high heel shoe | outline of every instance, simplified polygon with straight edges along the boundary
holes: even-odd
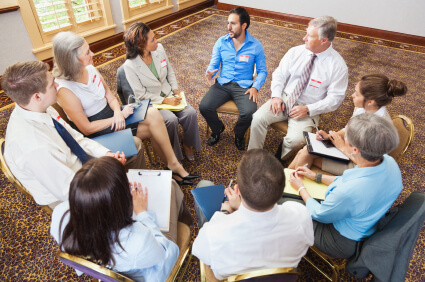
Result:
[[[174,172],[172,172],[172,175],[176,176],[184,180],[190,180],[188,181],[195,179],[200,177],[198,175],[190,174],[190,172],[187,176],[183,177],[178,173]]]
[[[186,179],[182,180],[178,180],[174,178],[173,178],[179,186],[186,185],[193,185],[193,182],[189,180]]]

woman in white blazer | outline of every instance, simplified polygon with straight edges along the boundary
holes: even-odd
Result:
[[[154,33],[146,24],[139,22],[133,24],[125,31],[124,36],[127,60],[124,64],[125,75],[132,90],[137,100],[141,100],[150,98],[152,104],[161,104],[178,105],[181,100],[176,77],[162,44],[157,43]],[[197,116],[195,109],[188,104],[187,108],[180,111],[159,110],[166,124],[170,139],[172,145],[176,156],[179,160],[183,159],[178,136],[178,125],[181,124],[184,132],[183,141],[183,146],[187,159],[193,162],[194,158],[192,147],[200,151],[201,147]]]

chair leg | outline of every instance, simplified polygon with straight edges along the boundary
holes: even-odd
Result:
[[[210,135],[210,126],[209,128],[208,124],[206,124],[206,138],[208,139]]]
[[[192,255],[190,250],[190,252],[186,262],[185,267],[178,272],[180,272],[180,276],[178,280],[178,282],[179,282],[183,281],[183,277],[187,270],[189,266],[192,259]]]
[[[249,127],[246,132],[245,135],[245,144],[248,145],[250,137],[250,127]]]

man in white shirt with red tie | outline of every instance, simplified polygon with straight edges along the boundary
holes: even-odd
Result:
[[[335,19],[329,16],[321,16],[310,21],[304,38],[305,44],[290,49],[282,59],[278,67],[272,75],[271,92],[271,99],[263,105],[253,116],[248,150],[258,148],[263,148],[268,126],[273,123],[288,120],[288,131],[282,143],[281,159],[285,159],[292,152],[300,148],[304,143],[303,131],[311,131],[315,128],[314,121],[317,125],[321,114],[336,110],[341,104],[345,97],[345,93],[348,83],[348,69],[341,55],[333,49],[332,42],[336,35],[337,23]]]
[[[123,164],[127,161],[124,154],[119,152],[113,153],[108,149],[96,142],[86,138],[65,122],[51,105],[57,102],[57,84],[49,71],[48,65],[38,61],[17,63],[8,67],[2,77],[2,87],[7,95],[16,103],[8,123],[5,140],[5,159],[11,171],[14,175],[31,194],[39,205],[49,205],[52,209],[59,203],[68,199],[69,186],[75,172],[81,168],[83,162],[92,157],[110,156],[119,159]],[[126,164],[139,168],[145,167],[144,154],[142,149],[134,160]]]

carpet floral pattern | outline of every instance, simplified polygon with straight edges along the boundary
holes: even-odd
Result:
[[[425,69],[425,48],[421,47],[343,33],[339,33],[333,45],[346,61],[349,69],[349,85],[343,105],[335,112],[323,115],[320,126],[326,130],[338,130],[346,124],[353,111],[353,104],[350,97],[356,83],[361,76],[370,73],[382,73],[405,82],[409,89],[408,95],[394,100],[388,108],[391,115],[403,114],[411,118],[415,126],[415,135],[413,145],[400,163],[400,167],[403,176],[404,188],[396,203],[400,203],[413,191],[425,191],[425,170],[424,166],[425,138],[425,115],[420,102],[425,92],[425,76],[421,69]],[[209,63],[214,42],[221,36],[226,34],[227,12],[209,8],[155,30],[156,36],[163,45],[176,73],[180,91],[184,90],[189,103],[197,110],[203,150],[195,153],[196,161],[192,163],[184,160],[183,164],[188,171],[199,174],[205,179],[218,183],[227,184],[230,178],[235,178],[236,168],[244,151],[238,151],[234,145],[233,127],[236,122],[236,116],[220,115],[226,127],[218,144],[213,147],[206,146],[206,124],[198,109],[199,104],[208,87],[204,81],[203,75]],[[3,174],[0,174],[0,218],[2,225],[0,229],[0,276],[5,280],[51,280],[84,281],[90,278],[85,275],[78,277],[73,270],[60,263],[55,256],[58,248],[48,233],[50,218],[45,211],[19,193],[8,181]],[[262,42],[266,53],[268,76],[265,83],[259,92],[259,107],[269,99],[272,74],[283,56],[292,47],[302,44],[306,26],[258,17],[252,17],[249,32]],[[102,74],[113,92],[116,91],[116,69],[125,62],[125,49],[122,43],[95,54],[94,63]],[[425,229],[423,228],[415,248],[406,277],[406,281],[425,281]],[[323,276],[303,261],[298,265],[301,272],[300,281],[323,280]],[[199,267],[196,257],[190,263],[187,271],[183,278],[184,281],[199,281]],[[264,149],[274,152],[281,140],[281,135],[269,129]],[[8,119],[13,108],[13,104],[0,110],[0,137],[4,136]],[[190,193],[191,186],[183,186],[187,204],[194,215],[193,199]],[[341,271],[341,277],[343,281],[356,279],[345,271]],[[199,231],[196,223],[191,226],[193,239]],[[161,165],[150,164],[150,168],[162,168]],[[1,97],[3,105],[11,104]]]

